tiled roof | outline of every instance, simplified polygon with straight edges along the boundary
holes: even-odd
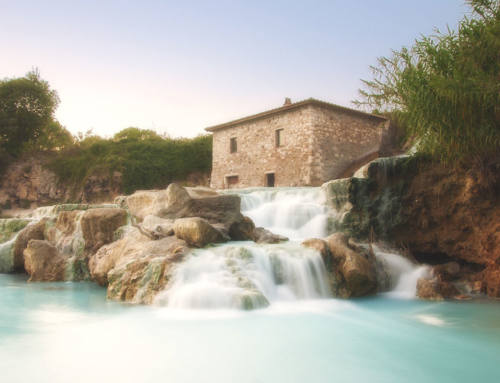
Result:
[[[299,108],[311,105],[315,105],[333,110],[358,116],[364,118],[375,120],[386,121],[385,117],[368,113],[326,102],[311,98],[310,98],[305,100],[290,104],[266,111],[221,124],[205,128],[205,130],[211,132],[222,129],[232,127],[239,124],[283,113]]]

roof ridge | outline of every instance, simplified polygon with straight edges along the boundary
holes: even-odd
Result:
[[[382,116],[377,115],[350,108],[324,101],[310,97],[310,98],[264,111],[259,113],[233,120],[221,124],[215,125],[205,128],[205,130],[211,132],[222,129],[231,127],[240,123],[251,121],[298,108],[303,106],[315,104],[332,109],[339,110],[343,112],[358,115],[362,117],[372,119],[387,120],[387,118]]]

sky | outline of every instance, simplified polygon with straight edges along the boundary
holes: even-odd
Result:
[[[203,132],[206,127],[281,106],[286,96],[296,102],[311,97],[351,107],[363,79],[370,79],[369,66],[375,64],[377,57],[390,55],[391,50],[411,45],[418,36],[431,34],[437,28],[456,27],[457,23],[469,10],[462,0],[329,0],[295,0],[125,1],[45,1],[0,0],[0,78],[20,77],[35,67],[58,93],[61,101],[55,117],[74,134],[92,129],[94,133],[108,137],[131,125],[176,137],[192,137]]]

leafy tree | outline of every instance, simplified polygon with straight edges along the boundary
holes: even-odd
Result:
[[[373,74],[373,80],[363,81],[364,89],[360,90],[360,98],[356,104],[385,112],[389,112],[405,126],[409,134],[416,138],[419,151],[447,163],[457,164],[475,160],[482,161],[490,156],[496,155],[500,146],[500,4],[498,0],[469,0],[474,16],[463,18],[456,32],[449,29],[445,32],[436,31],[435,35],[420,37],[412,47],[393,52],[391,57],[383,57],[378,60],[378,66],[371,67]]]
[[[40,78],[39,72],[35,70],[28,73],[22,78],[0,80],[0,147],[8,154],[15,157],[19,155],[23,149],[25,143],[36,141],[42,134],[45,128],[54,121],[54,113],[59,101],[57,94],[54,90],[51,90],[48,83]]]
[[[56,120],[53,120],[47,124],[42,131],[36,141],[30,141],[25,147],[25,151],[39,151],[62,150],[66,149],[74,145],[74,138],[69,131]]]
[[[129,127],[119,132],[114,135],[114,140],[117,141],[127,140],[132,141],[157,140],[162,139],[162,137],[158,135],[155,131],[151,130],[140,129],[136,127]]]

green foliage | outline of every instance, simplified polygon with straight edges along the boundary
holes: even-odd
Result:
[[[56,120],[53,120],[47,124],[41,132],[38,138],[34,141],[28,142],[24,147],[24,152],[39,151],[43,151],[64,150],[74,145],[74,138],[69,131]]]
[[[73,185],[75,189],[81,186],[89,176],[96,174],[112,174],[115,170],[122,173],[123,190],[127,194],[139,189],[163,188],[173,181],[184,180],[190,174],[196,172],[208,174],[211,168],[212,140],[211,135],[202,135],[192,139],[177,139],[163,138],[151,131],[142,131],[136,128],[129,128],[120,132],[112,139],[104,139],[100,137],[89,135],[75,146],[60,152],[54,160],[47,165],[53,170],[63,182],[67,182]]]
[[[129,127],[115,134],[114,139],[116,141],[122,141],[124,140],[131,141],[158,140],[162,140],[162,137],[152,130],[143,130],[136,127]]]
[[[363,81],[366,89],[360,90],[361,100],[355,101],[359,105],[363,105],[385,112],[390,112],[407,130],[417,140],[419,152],[441,160],[445,163],[459,163],[474,160],[482,160],[496,153],[500,147],[500,5],[498,0],[472,0],[468,2],[473,11],[473,18],[465,17],[460,23],[457,31],[448,30],[444,33],[437,31],[435,35],[420,37],[411,48],[404,48],[399,51],[393,51],[392,57],[379,59],[377,67],[371,67],[374,77],[372,81]]]
[[[42,134],[45,127],[53,121],[54,113],[59,101],[57,94],[54,90],[51,90],[48,83],[41,79],[38,71],[32,71],[22,78],[0,80],[0,148],[11,156],[16,157],[21,153],[25,144],[31,141],[36,141]]]

